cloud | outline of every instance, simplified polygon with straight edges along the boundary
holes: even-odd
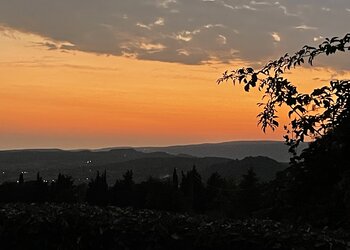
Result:
[[[151,26],[138,22],[137,21],[136,26],[150,30],[151,30]]]
[[[221,2],[223,6],[232,10],[239,10],[244,9],[249,10],[256,11],[257,9],[251,6],[246,4],[240,5],[232,5],[223,1]],[[254,3],[256,4],[255,1]]]
[[[149,43],[141,43],[139,47],[140,47],[140,49],[147,51],[149,53],[156,53],[161,51],[165,49],[166,47],[163,45],[159,43],[155,44]]]
[[[183,49],[178,49],[177,51],[179,56],[180,55],[190,56],[190,54],[187,50]]]
[[[144,24],[140,22],[138,22],[137,21],[136,26],[150,30],[155,26],[163,26],[164,24],[164,18],[160,17],[159,18],[154,21],[154,22],[148,24]],[[108,26],[110,26],[109,24]]]
[[[306,30],[317,30],[318,28],[317,27],[313,27],[305,25],[298,25],[300,26],[296,26],[295,29]]]
[[[250,4],[255,5],[272,5],[272,3],[268,2],[263,2],[251,1]]]
[[[164,24],[164,18],[161,18],[161,17],[157,19],[154,23],[154,25],[159,25],[163,26]]]
[[[324,11],[331,11],[331,8],[325,7],[320,8]]]
[[[271,35],[273,38],[275,42],[280,42],[281,40],[281,38],[278,33],[274,32],[272,33],[271,34]]]
[[[227,44],[227,38],[226,37],[222,35],[218,35],[218,38],[217,39],[219,43],[224,45]]]
[[[304,45],[318,43],[321,38],[332,36],[341,36],[348,32],[348,25],[350,2],[346,0],[335,0],[330,4],[328,0],[262,0],[258,1],[230,0],[130,0],[126,1],[120,0],[73,0],[48,1],[38,0],[1,0],[0,5],[0,25],[8,27],[15,30],[37,34],[45,38],[40,45],[52,50],[76,50],[100,54],[132,57],[141,59],[190,64],[201,64],[214,59],[223,62],[238,60],[254,63],[264,61],[278,57],[286,52],[292,53]],[[14,36],[13,33],[0,29],[0,35]]]
[[[175,0],[157,0],[156,2],[158,7],[169,8],[170,5],[178,2]]]
[[[315,37],[312,39],[316,42],[324,39],[324,37],[322,36],[317,36],[319,37]]]
[[[69,50],[73,50],[75,49],[75,45],[68,42],[59,42],[47,40],[46,40],[42,42],[33,42],[34,46],[38,46],[47,48],[49,50],[63,50],[61,51]]]
[[[280,6],[277,7],[283,10],[284,15],[289,16],[298,16],[298,14],[289,12],[287,7],[283,5],[279,5],[279,3],[280,2],[276,2],[275,4]]]

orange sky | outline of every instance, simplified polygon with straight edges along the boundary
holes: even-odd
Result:
[[[255,106],[261,95],[257,92],[245,93],[240,86],[235,88],[230,84],[217,85],[215,81],[224,70],[243,65],[243,62],[236,62],[229,65],[224,65],[213,62],[203,65],[190,66],[171,63],[138,60],[130,58],[111,56],[104,56],[72,51],[67,53],[47,49],[35,44],[46,39],[35,35],[3,31],[0,36],[0,149],[53,147],[58,148],[94,148],[110,146],[132,146],[181,144],[235,140],[264,140],[269,139],[282,140],[283,130],[265,134],[257,127],[256,115],[260,110]],[[335,75],[334,71],[316,68],[296,70],[289,78],[309,84],[303,86],[306,90],[318,85],[314,78],[328,79]]]

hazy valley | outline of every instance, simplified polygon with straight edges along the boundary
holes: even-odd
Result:
[[[25,180],[34,180],[38,171],[45,180],[53,180],[60,173],[72,176],[77,183],[87,182],[96,175],[97,170],[102,172],[106,169],[108,183],[112,184],[128,170],[133,170],[135,182],[145,181],[150,176],[162,179],[169,177],[175,167],[180,172],[190,170],[194,165],[205,181],[213,172],[217,172],[222,176],[229,179],[238,180],[252,167],[261,181],[272,180],[277,172],[286,168],[288,164],[284,162],[288,159],[287,147],[281,142],[271,142],[267,141],[247,142],[233,142],[179,146],[163,147],[121,148],[113,148],[89,150],[77,150],[71,151],[55,149],[36,149],[0,151],[0,182],[17,180],[20,172],[24,173]]]

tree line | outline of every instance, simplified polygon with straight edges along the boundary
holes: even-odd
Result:
[[[0,185],[0,203],[22,202],[29,203],[86,203],[103,207],[107,206],[130,207],[138,209],[151,209],[165,211],[195,214],[202,214],[216,218],[232,218],[236,219],[247,218],[267,218],[282,221],[309,223],[318,226],[325,226],[350,225],[349,206],[349,185],[350,175],[344,175],[337,185],[332,186],[331,171],[326,175],[321,163],[314,158],[315,164],[319,163],[318,175],[310,176],[301,175],[293,165],[277,174],[275,179],[269,182],[260,182],[252,168],[237,181],[223,178],[216,171],[204,182],[194,165],[190,171],[178,173],[175,168],[171,177],[161,179],[150,177],[143,182],[135,183],[132,170],[126,171],[121,179],[117,179],[112,187],[107,184],[106,171],[97,173],[88,183],[75,184],[71,176],[59,174],[56,180],[49,182],[45,181],[38,172],[36,180],[25,181],[22,172],[16,182],[5,182]]]
[[[247,174],[243,175],[240,181],[227,180],[221,176],[216,172],[211,175],[205,183],[194,165],[190,171],[178,173],[175,168],[171,177],[164,179],[159,179],[150,177],[145,181],[136,184],[133,179],[133,170],[126,171],[121,179],[116,179],[114,186],[108,186],[106,176],[106,170],[103,173],[97,172],[95,178],[91,179],[89,183],[75,185],[72,177],[67,175],[59,174],[56,180],[49,182],[45,181],[38,172],[36,179],[31,181],[25,181],[22,172],[19,176],[18,181],[14,182],[6,182],[0,185],[0,202],[30,202],[44,203],[42,202],[69,203],[86,202],[93,205],[105,206],[110,205],[122,207],[128,207],[154,209],[168,211],[197,213],[223,217],[248,217],[263,207],[262,196],[264,184],[260,183],[253,169],[249,169]]]

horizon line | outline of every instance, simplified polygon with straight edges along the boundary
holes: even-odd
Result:
[[[209,145],[217,144],[236,143],[244,143],[248,142],[252,143],[257,142],[263,143],[261,142],[280,142],[284,143],[284,141],[282,140],[270,140],[249,139],[245,140],[235,140],[229,141],[207,142],[202,142],[183,144],[158,145],[133,146],[104,146],[96,148],[71,148],[49,147],[36,147],[30,148],[32,147],[24,148],[18,148],[0,149],[0,152],[9,151],[23,151],[27,150],[40,151],[40,150],[45,151],[55,150],[66,151],[81,151],[88,150],[90,151],[120,149],[132,149],[153,148],[157,148],[180,147],[190,146]]]

